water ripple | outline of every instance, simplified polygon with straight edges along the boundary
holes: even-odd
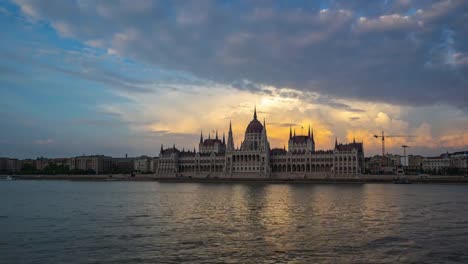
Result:
[[[2,204],[0,248],[0,263],[234,263],[467,263],[468,227],[468,186],[444,185],[415,185],[399,188],[393,185],[349,185],[223,184],[147,183],[133,182],[98,184],[92,182],[16,181],[7,186],[0,184],[0,199],[7,202]]]

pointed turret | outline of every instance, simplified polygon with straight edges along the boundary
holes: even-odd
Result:
[[[292,138],[292,128],[290,125],[290,130],[289,137],[290,141]]]
[[[308,130],[308,136],[310,139],[311,135],[311,132],[310,125],[309,123]]]
[[[216,129],[216,134],[215,139],[218,140],[218,131]]]
[[[173,149],[175,149],[175,142],[173,145]]]
[[[335,149],[336,149],[338,145],[337,138],[336,136],[335,141]]]
[[[201,130],[200,139],[200,144],[204,143],[203,142],[203,134]]]
[[[225,134],[223,131],[223,135],[222,144],[226,145],[225,144]]]
[[[160,156],[163,152],[163,144],[161,144],[160,152]]]
[[[232,151],[234,151],[235,147],[234,148],[234,143],[232,129],[232,124],[230,120],[229,128],[227,144],[227,150]]]
[[[353,137],[353,144],[356,144],[355,137]]]
[[[315,143],[314,138],[314,133],[312,128],[311,136],[311,140],[314,144]]]
[[[257,119],[256,104],[254,107],[254,114],[253,118],[256,119]]]
[[[261,143],[260,143],[264,150],[265,150],[269,149],[269,144],[267,139],[267,135],[266,126],[265,118],[264,117],[263,124],[263,128],[261,136]]]
[[[193,151],[193,153],[196,153],[196,150],[194,146]]]
[[[296,132],[294,128],[294,132],[293,136],[296,137]]]

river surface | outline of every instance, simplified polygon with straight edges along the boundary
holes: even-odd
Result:
[[[339,185],[323,184],[196,183],[44,181],[0,181],[0,263],[468,263],[468,185],[441,185],[343,184]]]

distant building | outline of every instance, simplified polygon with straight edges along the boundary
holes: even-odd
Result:
[[[151,172],[151,168],[152,158],[151,158],[147,156],[140,156],[142,157],[135,158],[134,161],[134,171],[137,172],[143,173],[147,173]]]
[[[380,174],[382,171],[382,165],[383,161],[382,160],[382,156],[376,155],[374,155],[374,156],[367,159],[366,168],[370,174]],[[384,164],[386,164],[386,161],[384,161]]]
[[[388,154],[383,157],[380,155],[376,155],[367,159],[366,164],[366,170],[371,174],[394,174],[397,168],[397,167],[401,166],[401,156],[397,155]]]
[[[203,139],[203,134],[202,132],[200,136],[199,149],[200,153],[204,154],[217,153],[224,153],[226,149],[225,138],[224,134],[223,137],[222,142],[218,137],[218,133],[216,130],[215,138],[211,140],[211,133],[209,133],[209,135],[207,139]]]
[[[35,168],[35,160],[31,159],[25,159],[20,161],[20,170],[21,170],[27,167],[32,168],[36,169]]]
[[[130,158],[126,157],[124,158],[112,158],[112,170],[113,172],[122,173],[132,173],[134,169],[134,158]]]
[[[261,123],[257,118],[256,110],[254,110],[253,119],[246,128],[244,138],[239,147],[235,148],[231,123],[228,130],[227,141],[224,136],[219,140],[217,131],[213,139],[210,134],[207,139],[203,139],[203,134],[200,135],[199,152],[194,151],[179,150],[174,146],[165,149],[162,144],[158,159],[153,159],[153,168],[158,177],[190,177],[251,178],[313,178],[334,177],[345,178],[356,177],[363,172],[364,164],[364,155],[363,144],[355,142],[347,144],[340,144],[336,141],[334,150],[316,151],[313,131],[309,128],[307,135],[298,135],[290,129],[288,147],[271,149],[268,139],[265,120]]]
[[[314,138],[313,131],[311,133],[310,127],[309,125],[308,131],[308,135],[296,135],[296,133],[295,128],[293,134],[290,126],[290,133],[288,143],[288,151],[291,152],[296,153],[315,152],[315,142]]]
[[[51,163],[52,163],[58,166],[66,166],[70,167],[70,159],[68,158],[55,158],[53,159],[52,159]]]
[[[409,155],[408,158],[408,164],[407,171],[420,172],[422,169],[422,164],[424,157],[423,157],[419,155]]]
[[[36,159],[34,163],[35,167],[36,170],[41,171],[51,163],[54,161],[51,159],[46,158],[42,157],[40,157]]]
[[[388,166],[395,167],[399,167],[404,165],[404,159],[403,161],[401,160],[405,157],[399,155],[391,154],[387,154],[386,157],[387,157],[389,162]]]
[[[150,169],[152,173],[153,171],[153,173],[157,171],[158,170],[159,158],[157,157],[156,157],[151,160]]]
[[[92,171],[97,174],[106,173],[111,172],[112,164],[112,158],[108,156],[100,155],[95,155],[91,156],[82,156],[74,157],[70,159],[70,170]]]
[[[435,173],[441,172],[441,171],[450,167],[450,159],[447,157],[438,156],[440,157],[427,157],[422,160],[422,169],[427,172],[437,172]]]
[[[19,172],[21,168],[21,164],[18,159],[6,158],[0,157],[0,173],[14,173]]]
[[[465,174],[467,174],[468,170],[468,151],[463,151],[459,152],[455,152],[450,155],[450,163],[451,167],[459,169]]]
[[[343,144],[338,144],[337,139],[335,142],[335,148],[334,152],[335,156],[334,168],[334,172],[340,175],[345,174],[360,174],[364,172],[363,169],[365,166],[365,159],[364,154],[363,143],[357,143],[353,138],[353,143]]]

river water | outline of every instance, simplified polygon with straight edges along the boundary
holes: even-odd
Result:
[[[37,181],[1,181],[0,189],[0,263],[468,263],[468,185],[425,185],[421,184],[403,185],[381,184],[272,184],[250,183],[246,184],[210,183],[105,182]]]

